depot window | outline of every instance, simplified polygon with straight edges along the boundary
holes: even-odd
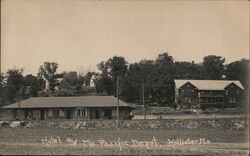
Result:
[[[87,110],[85,109],[77,109],[77,116],[87,116]]]

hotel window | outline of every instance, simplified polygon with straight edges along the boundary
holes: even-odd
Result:
[[[229,103],[236,103],[236,98],[234,96],[233,98],[229,98]]]
[[[185,102],[188,102],[188,98],[186,96],[185,98]]]
[[[229,98],[229,103],[232,103],[232,98]]]
[[[228,90],[227,91],[226,89],[225,94],[228,95]]]
[[[191,90],[192,94],[194,91],[195,90]]]
[[[239,90],[236,90],[236,94],[239,95]]]
[[[182,88],[181,93],[184,93],[184,90]]]
[[[232,98],[232,103],[236,103],[236,98],[234,98],[236,97]]]

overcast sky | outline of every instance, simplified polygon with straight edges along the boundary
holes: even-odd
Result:
[[[203,57],[210,54],[220,55],[225,57],[227,63],[244,58],[249,58],[249,1],[155,1],[105,1],[61,0],[2,0],[1,11],[1,34],[2,72],[6,72],[8,68],[19,67],[24,67],[24,74],[36,74],[40,65],[47,61],[56,61],[59,65],[59,71],[81,70],[85,70],[89,68],[93,70],[98,63],[115,55],[122,56],[130,63],[136,62],[144,58],[151,59],[155,59],[159,53],[166,52],[173,56],[176,61],[190,61],[201,62]]]

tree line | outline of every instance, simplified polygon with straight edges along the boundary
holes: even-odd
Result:
[[[245,88],[248,88],[248,77],[250,60],[244,59],[225,64],[225,58],[221,56],[211,55],[205,56],[201,63],[182,61],[175,61],[173,57],[166,52],[158,55],[154,60],[146,59],[130,64],[121,56],[115,56],[105,61],[103,61],[97,64],[98,72],[88,72],[85,74],[81,74],[75,71],[57,73],[58,64],[54,62],[44,62],[44,64],[39,67],[38,74],[35,76],[31,74],[23,76],[23,69],[9,69],[5,74],[1,72],[1,82],[0,91],[2,103],[10,103],[22,98],[41,96],[70,96],[96,94],[97,95],[116,95],[116,82],[119,81],[119,97],[125,101],[141,104],[142,102],[142,82],[143,80],[144,94],[146,103],[155,103],[162,106],[171,105],[174,103],[174,79],[191,79],[230,80],[239,80]],[[91,82],[95,84],[94,87],[89,87]]]

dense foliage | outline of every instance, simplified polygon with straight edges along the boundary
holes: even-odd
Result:
[[[144,96],[147,104],[156,104],[164,106],[171,106],[174,102],[174,79],[214,79],[218,80],[222,79],[235,80],[240,80],[244,87],[248,89],[249,60],[244,59],[225,64],[225,59],[221,56],[209,55],[204,57],[202,63],[179,61],[175,61],[174,58],[167,53],[162,53],[157,56],[155,60],[142,59],[141,61],[130,64],[128,64],[124,57],[119,56],[115,56],[105,61],[100,62],[97,66],[99,73],[88,71],[85,75],[77,73],[76,71],[57,73],[58,64],[54,62],[45,62],[39,69],[38,76],[29,75],[23,76],[23,69],[9,69],[6,74],[1,73],[0,86],[1,102],[12,102],[16,100],[20,97],[24,98],[32,96],[49,96],[44,92],[52,92],[51,96],[59,96],[53,93],[58,90],[62,93],[61,96],[84,95],[89,94],[108,95],[112,95],[116,96],[117,86],[117,81],[119,81],[119,95],[123,100],[140,104],[142,103],[142,88],[144,88]],[[94,83],[94,88],[89,86]],[[61,81],[57,80],[61,77]]]
[[[247,80],[248,72],[249,60],[243,59],[242,60],[233,62],[227,65],[225,63],[225,58],[220,56],[210,55],[204,57],[202,63],[186,62],[174,61],[174,58],[167,53],[162,53],[154,60],[148,60],[144,59],[137,63],[130,64],[128,65],[124,58],[116,56],[110,59],[105,62],[104,61],[97,65],[100,72],[100,77],[96,81],[98,89],[98,93],[105,93],[109,95],[115,95],[116,87],[116,78],[119,76],[120,87],[119,88],[120,92],[119,93],[120,97],[124,100],[130,102],[142,103],[142,87],[144,87],[144,91],[145,99],[146,103],[156,103],[164,106],[169,105],[171,106],[174,102],[174,79],[207,79],[220,80],[224,79],[233,80],[240,80],[246,89],[248,86]]]

